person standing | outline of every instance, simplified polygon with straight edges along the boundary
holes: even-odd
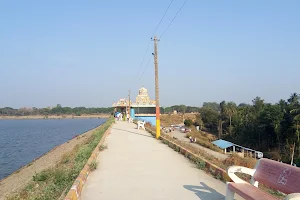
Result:
[[[127,118],[128,124],[130,121],[130,116],[128,112],[127,113]]]

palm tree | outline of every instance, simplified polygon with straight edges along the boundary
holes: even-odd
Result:
[[[236,112],[236,104],[233,102],[228,102],[226,106],[225,107],[225,113],[229,118],[229,123],[230,125],[229,132],[231,136],[232,126],[232,117]]]
[[[300,146],[299,127],[300,123],[299,125],[300,119],[300,110],[298,107],[297,109],[293,109],[289,112],[292,114],[296,114],[295,115],[293,118],[295,123],[296,130],[296,134],[298,143],[298,153],[299,151],[298,155],[300,156]],[[293,163],[293,160],[295,148],[295,141],[294,144],[292,155],[292,159],[291,164]]]
[[[294,116],[294,120],[296,128],[296,133],[298,140],[299,143],[299,127],[300,123],[299,125],[300,119],[300,110],[298,107],[297,109],[293,109],[289,112],[292,114],[297,114]]]
[[[223,135],[223,124],[225,117],[226,114],[225,113],[226,102],[224,101],[222,101],[219,106],[220,107],[220,111],[218,112],[220,112],[218,126],[218,136],[220,140],[221,138],[222,133]]]
[[[288,100],[289,103],[293,105],[298,103],[299,101],[299,95],[296,93],[292,93],[289,99]]]

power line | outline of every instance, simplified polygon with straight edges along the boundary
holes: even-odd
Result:
[[[185,0],[185,1],[181,7],[175,15],[171,21],[161,35],[160,38],[161,40],[162,37],[168,29],[175,19],[180,11],[181,11],[185,4],[186,4],[187,0]]]
[[[137,79],[140,71],[144,62],[146,54],[147,54],[148,50],[150,45],[151,39],[150,39],[147,46],[146,50],[143,56],[142,61],[139,67],[139,70],[138,71],[135,79]]]
[[[139,79],[139,81],[142,77],[147,68],[148,67],[152,57],[150,57],[146,66],[144,69],[144,70],[141,75]]]
[[[174,0],[171,0],[171,1],[168,6],[163,15],[158,24],[154,30],[152,36],[151,34],[151,39],[150,39],[148,44],[147,47],[147,48],[143,56],[143,58],[141,64],[140,64],[138,72],[136,78],[137,79],[139,74],[144,62],[145,58],[146,55],[149,49],[150,44],[151,40],[153,37],[155,33],[159,27],[161,23],[165,17]],[[142,76],[139,78],[140,80],[143,75],[140,75]],[[145,69],[144,70],[145,72]]]
[[[159,23],[155,29],[152,35],[150,36],[153,37],[156,31],[160,25],[164,18],[170,7],[174,0],[171,0],[171,1],[164,14]]]

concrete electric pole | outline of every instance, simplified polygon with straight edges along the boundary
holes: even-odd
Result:
[[[159,96],[159,92],[158,75],[158,58],[157,43],[159,40],[154,35],[154,56],[155,74],[155,92],[156,110],[156,138],[158,139],[160,136],[160,111]]]

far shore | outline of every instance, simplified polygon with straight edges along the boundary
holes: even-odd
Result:
[[[78,116],[74,115],[47,115],[49,116],[41,115],[37,115],[19,116],[1,116],[0,114],[0,120],[3,119],[37,119],[72,119],[77,118],[75,119],[82,118],[108,118],[112,115],[108,114],[91,114],[89,115],[82,115]]]

